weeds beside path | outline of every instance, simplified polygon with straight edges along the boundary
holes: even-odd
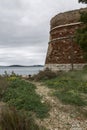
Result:
[[[41,99],[40,95],[37,94],[35,90],[36,88],[36,86],[30,83],[23,80],[19,77],[0,77],[0,130],[44,130],[46,129],[36,124],[34,119],[34,115],[39,118],[44,118],[46,117],[49,110],[49,106],[46,105],[48,104],[42,103],[41,104]]]
[[[50,105],[50,109],[51,108],[49,112],[49,116],[47,118],[43,119],[44,120],[38,119],[36,117],[36,122],[40,125],[41,125],[45,127],[49,130],[87,130],[87,120],[82,116],[80,114],[76,109],[75,106],[67,105],[62,104],[56,97],[52,96],[53,91],[55,91],[54,89],[48,88],[41,83],[39,82],[31,82],[36,86],[36,90],[37,94],[40,94],[38,95],[42,96],[42,102],[47,103],[51,104]]]

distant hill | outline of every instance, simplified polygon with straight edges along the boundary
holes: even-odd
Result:
[[[10,67],[25,67],[21,65],[9,65],[11,66],[7,66]]]
[[[29,66],[17,65],[11,65],[7,67],[43,67],[43,65],[33,65]]]

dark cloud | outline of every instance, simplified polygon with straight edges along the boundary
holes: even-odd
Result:
[[[48,43],[49,37],[49,27],[50,19],[55,15],[60,12],[64,12],[65,11],[74,9],[79,8],[84,6],[82,4],[78,4],[78,0],[66,0],[66,3],[65,0],[54,0],[56,1],[50,0],[26,0],[0,0],[0,62],[1,66],[3,63],[4,65],[11,64],[27,64],[25,65],[34,64],[44,64],[45,60]]]

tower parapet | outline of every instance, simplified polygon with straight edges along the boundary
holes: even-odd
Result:
[[[48,46],[48,50],[45,63],[45,68],[48,68],[54,71],[63,70],[67,71],[72,69],[72,64],[73,66],[73,68],[77,70],[82,69],[86,64],[87,66],[87,61],[85,60],[84,59],[83,54],[84,54],[83,50],[81,50],[80,46],[73,40],[74,38],[75,33],[77,29],[83,27],[83,23],[79,22],[80,17],[80,13],[86,10],[87,12],[87,8],[83,8],[85,9],[76,10],[63,13],[61,13],[52,18],[50,24],[50,37]]]

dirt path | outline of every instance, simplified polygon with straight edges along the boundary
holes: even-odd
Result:
[[[56,97],[52,96],[52,93],[54,90],[48,88],[42,84],[37,82],[34,82],[34,83],[36,86],[37,87],[36,92],[43,97],[42,100],[42,102],[48,102],[50,104],[51,108],[49,114],[50,116],[49,117],[42,120],[38,119],[36,119],[36,122],[40,125],[44,126],[49,130],[87,130],[87,120],[80,116],[78,112],[79,111],[76,111],[75,107],[68,105],[63,105]]]

